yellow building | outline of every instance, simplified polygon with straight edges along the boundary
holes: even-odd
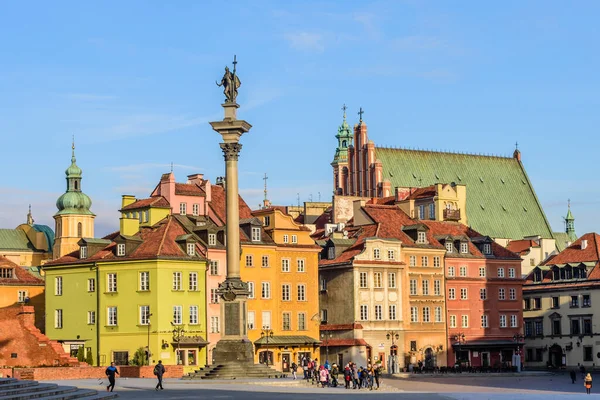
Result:
[[[196,236],[188,233],[174,217],[168,216],[152,226],[137,226],[128,218],[121,218],[121,231],[103,239],[80,238],[78,250],[44,265],[46,276],[46,307],[48,314],[45,331],[49,338],[62,342],[67,350],[83,346],[92,353],[94,365],[108,365],[112,360],[118,365],[125,365],[131,362],[139,348],[150,351],[149,364],[161,360],[167,365],[184,364],[192,369],[205,365],[206,327],[206,296],[205,289],[206,261]]]

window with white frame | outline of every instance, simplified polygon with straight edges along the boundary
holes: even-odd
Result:
[[[363,321],[367,321],[368,319],[368,305],[363,305],[360,305],[360,320]]]
[[[283,237],[283,243],[289,243],[289,236],[288,234],[284,234]]]
[[[448,269],[448,276],[450,277],[454,277],[455,275],[455,267],[453,266],[449,266]]]
[[[328,319],[328,310],[326,309],[321,309],[320,312],[320,316],[321,324],[323,324],[327,323]]]
[[[327,291],[327,279],[323,277],[320,280],[320,291]]]
[[[187,243],[187,252],[188,256],[194,256],[195,254],[195,244],[193,243]]]
[[[125,245],[124,243],[121,243],[117,244],[117,256],[125,256]]]
[[[13,279],[14,275],[15,276],[14,272],[14,268],[0,268],[0,278],[9,279]]]
[[[367,288],[368,286],[367,273],[365,272],[360,272],[359,275],[359,287],[362,288]]]
[[[508,268],[508,277],[511,278],[515,278],[515,268]]]
[[[441,281],[439,280],[434,280],[434,295],[436,296],[440,296],[441,294]]]
[[[264,216],[264,226],[267,227],[270,225],[270,216],[266,215],[268,216]]]
[[[189,324],[191,325],[195,325],[199,324],[198,313],[199,307],[196,305],[190,305],[189,308]]]
[[[142,291],[146,291],[150,290],[149,279],[149,271],[141,271],[139,274],[139,290]]]
[[[442,307],[438,306],[437,306],[434,311],[435,311],[435,322],[443,322],[442,315]]]
[[[297,259],[297,272],[301,272],[301,273],[305,272],[305,259]]]
[[[517,315],[512,315],[510,316],[511,322],[511,327],[518,327],[518,324]]]
[[[497,271],[497,274],[498,278],[503,278],[505,277],[505,273],[503,272],[505,272],[503,267],[499,267]]]
[[[433,259],[433,266],[437,268],[439,268],[441,265],[441,258],[438,256],[434,256]]]
[[[388,273],[388,288],[396,288],[396,273],[392,272]]]
[[[55,328],[58,329],[62,329],[63,325],[63,310],[61,309],[56,309],[55,312]]]
[[[387,251],[388,255],[388,259],[391,260],[395,260],[395,251],[392,249],[390,249]]]
[[[516,300],[516,289],[514,288],[509,288],[509,300]]]
[[[270,282],[262,282],[261,285],[261,298],[264,299],[270,299],[271,297],[271,295]]]
[[[251,240],[254,242],[258,242],[261,241],[261,228],[259,227],[252,227],[251,233],[252,231],[252,236]]]
[[[424,267],[428,267],[428,263],[429,257],[427,256],[422,256],[421,259],[421,266]]]
[[[423,306],[422,312],[423,310],[423,322],[430,322],[430,307],[426,307],[428,306],[424,307]]]
[[[208,236],[208,245],[211,246],[215,246],[217,243],[217,235],[213,233],[209,233]]]
[[[485,288],[480,288],[480,300],[487,300],[487,289]]]
[[[374,288],[381,288],[383,287],[382,276],[381,272],[376,272],[373,274],[374,278]]]
[[[468,291],[467,293],[467,288],[461,288],[460,291],[460,296],[461,300],[467,300],[468,296],[467,297]]]
[[[87,314],[87,324],[90,325],[94,325],[96,322],[96,315],[95,311],[88,311]]]
[[[117,311],[117,307],[112,306],[114,307],[108,307],[107,310],[107,325],[110,326],[115,326],[118,324]]]
[[[282,301],[290,301],[291,294],[291,288],[289,284],[283,284],[282,287],[281,291],[282,295]]]
[[[456,299],[455,294],[455,288],[448,288],[448,299],[450,300],[454,300]]]
[[[450,241],[446,241],[445,245],[447,253],[452,253],[454,248],[453,243]]]
[[[429,280],[422,280],[422,294],[425,295],[429,295]]]
[[[283,258],[285,259],[281,259],[281,268],[282,272],[290,272],[290,259]]]
[[[396,320],[396,305],[392,305],[394,304],[390,305],[389,305],[388,309],[389,313],[389,320]]]
[[[409,255],[409,266],[412,267],[416,267],[417,263],[417,257],[415,255],[411,255],[410,257]]]
[[[463,254],[465,254],[469,252],[468,249],[468,243],[466,242],[461,242],[460,245],[460,252]]]
[[[210,275],[219,275],[219,264],[218,260],[211,260],[210,262],[209,271]]]
[[[87,280],[87,288],[88,292],[95,292],[95,283],[96,283],[94,278],[91,278]]]
[[[411,279],[409,283],[410,293],[410,295],[417,295],[417,280],[415,279]]]
[[[198,216],[199,214],[199,204],[196,204],[196,203],[192,205],[192,212],[193,216]]]
[[[28,295],[28,291],[26,290],[18,290],[18,302],[20,303],[24,303],[29,296]]]
[[[411,308],[411,322],[418,322],[419,319],[418,314],[418,307],[414,306],[413,306]]]
[[[282,329],[283,331],[287,331],[291,330],[291,313],[287,312],[283,312],[282,315]]]
[[[468,315],[462,315],[461,318],[461,327],[464,328],[468,328],[469,324],[468,323]]]
[[[297,287],[297,300],[300,301],[306,301],[306,285],[304,284],[298,284]]]
[[[485,267],[479,267],[479,277],[486,277],[486,271]]]
[[[452,328],[456,328],[457,326],[457,320],[456,315],[450,315],[449,320],[450,318],[450,327]]]
[[[487,243],[483,245],[483,252],[485,255],[489,255],[493,252],[491,251],[492,247],[491,244]]]
[[[462,277],[466,277],[467,275],[467,267],[465,266],[460,266],[459,269],[459,275]]]
[[[217,304],[219,303],[219,299],[220,297],[216,288],[211,288],[210,291],[210,303],[213,304]]]
[[[269,260],[269,256],[267,255],[263,255],[261,258],[261,267],[266,268],[270,266]]]
[[[378,304],[376,304],[374,309],[375,311],[375,320],[381,320],[383,319],[382,310],[382,305]]]
[[[80,259],[84,259],[87,258],[87,246],[81,246],[80,249]]]
[[[291,243],[294,244],[298,242],[297,237],[297,235],[291,235]]]
[[[380,249],[378,248],[374,248],[373,251],[373,258],[376,259],[380,259]]]
[[[220,331],[219,317],[217,316],[211,316],[210,323],[210,332],[213,333],[219,333]]]
[[[254,330],[256,326],[255,323],[255,312],[253,311],[248,311],[247,314],[247,329],[250,330]]]
[[[178,291],[182,290],[182,273],[180,272],[173,272],[172,277],[173,275],[172,287],[174,291]]]
[[[246,261],[246,267],[253,267],[253,256],[251,255],[246,255],[245,259]]]
[[[255,291],[254,282],[247,282],[248,286],[249,294],[248,298],[250,299],[254,299],[255,297]]]
[[[182,323],[182,306],[178,305],[174,306],[173,307],[173,324],[176,325],[181,325]]]
[[[503,288],[499,288],[498,291],[498,299],[501,300],[505,300],[505,289]]]
[[[481,327],[484,328],[488,328],[489,326],[488,320],[488,316],[484,314],[481,317]]]
[[[186,203],[180,203],[180,214],[182,215],[186,215],[187,205]]]
[[[139,307],[139,317],[140,325],[149,325],[150,317],[150,306],[148,305],[143,305]]]
[[[426,232],[420,231],[417,234],[417,243],[422,244],[423,244],[427,243],[426,234]]]
[[[302,331],[306,330],[306,313],[302,312],[299,312],[298,315],[298,330]]]
[[[115,273],[111,273],[107,274],[107,292],[117,292],[117,274]]]
[[[500,323],[499,324],[500,328],[506,328],[507,326],[507,322],[506,315],[500,315],[500,320],[499,318]]]

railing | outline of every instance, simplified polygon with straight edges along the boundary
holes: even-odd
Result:
[[[460,210],[443,209],[443,216],[444,220],[459,221],[460,219]]]

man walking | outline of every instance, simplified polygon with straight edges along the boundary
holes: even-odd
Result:
[[[116,367],[114,362],[111,362],[111,365],[106,369],[105,373],[109,380],[109,384],[107,387],[107,391],[113,392],[113,391],[115,384],[115,375],[119,373]]]
[[[154,375],[158,378],[158,382],[155,389],[156,391],[164,389],[162,385],[162,382],[163,376],[166,371],[163,364],[162,365],[162,360],[159,360],[158,363],[154,368]]]

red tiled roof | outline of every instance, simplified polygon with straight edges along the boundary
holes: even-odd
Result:
[[[331,331],[344,330],[363,329],[363,326],[359,323],[353,323],[351,324],[330,324],[320,325],[320,331]]]
[[[314,224],[316,229],[319,230],[319,229],[323,229],[327,223],[331,223],[331,217],[332,209],[333,208],[329,207],[319,216],[316,219],[313,223]]]
[[[327,345],[331,347],[332,346],[337,346],[341,347],[346,346],[369,346],[367,342],[363,339],[330,339],[327,341]]]
[[[175,183],[175,195],[196,196],[205,196],[204,190],[197,185],[193,183]]]
[[[356,233],[358,237],[357,241],[336,258],[334,259],[323,259],[319,262],[319,266],[323,266],[339,264],[345,263],[350,261],[357,255],[361,253],[364,249],[364,243],[366,238],[370,237],[374,237],[377,233],[378,225],[373,224],[371,225],[367,225],[360,227],[360,230]]]
[[[528,251],[532,247],[539,247],[537,243],[535,241],[531,240],[527,240],[523,239],[524,240],[516,240],[510,241],[506,247],[509,250],[513,252],[518,254],[522,254]]]
[[[170,208],[168,201],[164,197],[160,196],[156,196],[145,199],[141,199],[136,201],[135,202],[124,207],[120,210],[129,210],[142,208],[151,206],[154,207]]]
[[[371,205],[394,205],[395,203],[395,196],[388,196],[390,197],[380,198],[372,198],[366,202],[366,204]]]
[[[366,205],[363,209],[375,222],[380,224],[379,230],[377,232],[377,237],[384,238],[392,238],[401,240],[404,246],[412,247],[414,245],[414,241],[401,229],[404,226],[413,225],[419,222],[410,218],[406,213],[396,206],[372,205]],[[443,248],[433,237],[430,231],[427,234],[429,244],[435,247]]]
[[[593,233],[588,233],[579,238],[575,242],[551,259],[544,262],[543,265],[550,265],[572,263],[600,261],[600,235]],[[582,250],[581,245],[583,240],[587,240],[587,247]]]
[[[213,210],[218,217],[224,222],[226,222],[226,200],[225,191],[223,187],[219,185],[211,185],[211,200],[210,205]],[[245,219],[252,218],[252,212],[250,208],[241,196],[237,196],[239,197],[239,219]]]
[[[0,268],[13,268],[15,277],[11,278],[0,278],[0,286],[18,286],[22,285],[29,286],[44,286],[44,280],[36,277],[24,268],[11,261],[7,258],[3,256],[0,256]]]
[[[411,193],[407,198],[408,199],[416,199],[434,197],[436,194],[436,186],[432,185],[427,187],[418,188]]]
[[[553,290],[560,289],[574,289],[590,287],[600,287],[600,281],[588,281],[568,282],[560,281],[555,283],[551,283],[543,284],[545,283],[538,284],[534,284],[528,279],[527,283],[523,287],[523,292],[535,291],[549,289]]]

